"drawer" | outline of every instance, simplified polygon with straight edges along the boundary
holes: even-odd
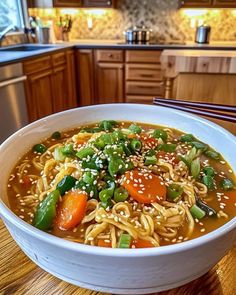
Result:
[[[126,62],[130,63],[130,62],[149,63],[160,63],[160,58],[162,51],[163,50],[126,50],[125,54],[126,60]]]
[[[53,66],[58,66],[66,63],[66,56],[65,52],[61,52],[59,53],[53,54],[52,56],[52,60]]]
[[[127,82],[126,83],[126,94],[133,94],[149,96],[162,96],[164,91],[163,82],[134,82],[129,81]]]
[[[96,50],[96,60],[99,62],[123,62],[124,58],[123,57],[123,51],[121,50]]]
[[[47,57],[35,58],[34,59],[27,61],[23,62],[23,68],[24,74],[31,74],[37,72],[46,70],[51,68],[51,57],[49,56],[45,56]]]
[[[125,101],[125,102],[130,103],[137,103],[152,104],[153,102],[153,96],[148,96],[132,95],[127,95]]]
[[[126,80],[148,81],[162,81],[163,75],[162,77],[161,65],[159,64],[126,64]]]

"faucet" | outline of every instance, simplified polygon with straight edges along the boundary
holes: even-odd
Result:
[[[9,25],[7,28],[0,32],[0,47],[3,40],[4,39],[6,34],[11,31],[14,30],[14,31],[17,30],[17,27],[13,25]]]

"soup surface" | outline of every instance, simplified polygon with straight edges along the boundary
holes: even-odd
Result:
[[[220,154],[204,143],[200,141],[191,134],[184,134],[177,130],[154,125],[128,122],[118,122],[106,120],[97,124],[82,127],[64,132],[55,132],[43,142],[35,145],[17,164],[9,178],[8,189],[9,200],[11,209],[21,218],[36,227],[57,236],[80,243],[103,247],[124,248],[139,248],[160,246],[178,243],[201,236],[219,227],[234,217],[236,209],[236,202],[235,177],[230,167]]]

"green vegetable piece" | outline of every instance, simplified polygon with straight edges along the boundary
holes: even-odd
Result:
[[[126,156],[130,156],[132,154],[131,150],[128,145],[127,145],[124,143],[119,144],[122,146],[123,150],[126,155]]]
[[[109,161],[108,166],[108,170],[111,176],[113,177],[117,174],[121,172],[125,169],[125,163],[121,158],[117,157],[112,157]]]
[[[108,188],[106,188],[99,192],[99,198],[101,202],[106,202],[113,197],[115,186],[115,182],[109,182],[108,184]]]
[[[154,154],[153,156],[147,156],[146,155],[144,164],[147,165],[153,165],[157,163],[157,158]]]
[[[125,188],[121,187],[117,188],[116,188],[114,192],[114,198],[115,202],[123,202],[127,199],[129,195],[127,190]]]
[[[146,156],[151,156],[156,155],[156,151],[154,149],[150,149],[146,154]]]
[[[200,166],[200,160],[201,159],[197,158],[193,160],[190,167],[191,175],[195,178],[197,178],[199,176],[201,167]]]
[[[111,135],[114,143],[117,143],[127,140],[127,136],[120,131],[122,130],[115,130]]]
[[[112,203],[111,199],[109,199],[105,202],[100,202],[100,206],[104,208],[105,209],[109,208],[107,207],[112,207]]]
[[[111,131],[113,128],[113,127],[117,125],[117,122],[112,120],[102,120],[104,121],[100,122],[99,127],[103,130],[107,131]]]
[[[215,186],[214,184],[214,180],[212,176],[208,175],[204,175],[202,179],[202,182],[206,185],[209,190],[214,190]]]
[[[217,160],[221,159],[220,158],[220,154],[217,152],[213,150],[206,150],[204,154],[210,158]]]
[[[67,176],[64,176],[62,180],[57,184],[56,189],[59,190],[59,191],[62,197],[67,191],[68,191],[72,189],[75,185],[75,184],[77,181],[78,180],[70,175],[65,175]]]
[[[88,195],[89,196],[92,198],[97,198],[98,196],[98,190],[96,185],[90,184],[87,183],[82,180],[81,180],[79,181],[78,182],[74,187],[75,189],[79,188],[80,190],[85,191]]]
[[[195,140],[194,136],[191,134],[185,134],[181,136],[180,139],[181,142],[191,142]]]
[[[54,151],[54,157],[56,161],[64,162],[66,157],[66,156],[63,152],[64,147],[56,147]]]
[[[61,139],[61,133],[58,131],[54,131],[56,132],[52,133],[51,138],[57,140]]]
[[[215,171],[212,167],[208,166],[209,167],[204,167],[203,170],[204,174],[210,176],[214,177],[215,173]]]
[[[193,147],[194,145],[194,147],[199,150],[203,150],[203,151],[207,150],[208,146],[207,148],[207,145],[201,142],[196,141],[192,141],[191,143]]]
[[[102,159],[97,156],[93,156],[89,161],[85,160],[82,161],[82,168],[86,169],[87,168],[94,170],[99,170],[103,168],[105,164],[105,160]]]
[[[132,139],[130,144],[131,148],[134,152],[136,151],[140,151],[142,147],[142,144],[140,140],[136,139]]]
[[[198,152],[196,148],[194,146],[189,152],[187,155],[183,156],[179,156],[179,159],[185,163],[188,167],[189,169],[194,158],[196,158],[198,156]]]
[[[141,127],[136,125],[137,124],[131,124],[128,128],[132,133],[139,134],[142,132],[142,128]]]
[[[38,153],[43,154],[47,149],[45,145],[43,144],[37,144],[33,146],[33,150]]]
[[[130,235],[128,234],[123,234],[125,233],[121,234],[118,244],[118,248],[130,248],[131,243],[131,239],[132,239]]]
[[[67,156],[73,156],[75,153],[75,151],[73,147],[73,144],[66,144],[62,149],[62,153]]]
[[[80,150],[76,153],[76,156],[81,159],[87,158],[89,156],[93,156],[95,152],[93,148],[89,147],[85,147],[87,148],[84,148]]]
[[[215,217],[217,214],[217,212],[212,208],[205,203],[199,199],[197,200],[196,201],[196,205],[205,212],[208,216]]]
[[[85,173],[84,171],[82,178],[85,183],[88,184],[92,185],[96,179],[98,175],[98,173],[96,172],[86,171]]]
[[[120,145],[121,146],[105,147],[104,151],[104,155],[105,154],[110,157],[115,156],[113,155],[118,156],[122,156],[124,152],[123,149],[124,148]]]
[[[52,225],[53,225],[53,221],[56,215],[56,209],[57,201],[58,203],[60,197],[60,193],[58,190],[54,190],[47,195],[45,199],[41,202],[40,203],[34,216],[34,219],[32,224],[37,228],[45,231],[51,229]]]
[[[229,190],[233,189],[235,185],[234,184],[230,179],[224,178],[220,183],[220,187],[224,190]]]
[[[161,129],[158,129],[154,130],[154,131],[152,135],[154,138],[160,138],[164,141],[166,141],[168,137],[168,136],[167,132]]]
[[[194,205],[190,208],[190,212],[194,218],[201,219],[204,217],[205,217],[206,214],[205,211],[204,211],[196,205]]]
[[[161,144],[158,146],[158,150],[164,151],[166,152],[171,152],[169,153],[174,152],[175,152],[177,145],[175,144]]]
[[[167,188],[167,197],[169,201],[175,201],[180,198],[184,190],[183,189],[180,185],[176,184],[172,183],[174,184],[170,184]]]

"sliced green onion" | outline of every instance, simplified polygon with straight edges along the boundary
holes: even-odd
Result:
[[[105,164],[105,160],[102,159],[96,156],[93,156],[88,162],[85,158],[82,162],[82,168],[86,169],[87,168],[94,170],[99,170],[103,168]]]
[[[114,155],[118,156],[122,156],[124,152],[123,148],[120,144],[119,146],[107,147],[106,146],[104,150],[104,154],[106,154],[108,156],[114,156]]]
[[[121,234],[118,244],[118,248],[130,248],[131,242],[131,235],[127,234],[123,234],[125,233]]]
[[[205,217],[206,214],[205,211],[204,211],[196,205],[195,204],[190,208],[190,212],[194,218],[201,219],[204,217]]]
[[[64,162],[64,161],[66,157],[66,156],[63,152],[63,147],[56,147],[54,151],[54,157],[56,161]]]
[[[198,200],[200,199],[196,200],[196,205],[201,209],[209,216],[215,217],[217,214],[215,210],[200,200]]]
[[[175,144],[161,144],[158,146],[158,150],[159,150],[167,152],[174,152],[176,149],[177,145]]]
[[[99,192],[99,198],[101,202],[106,202],[113,197],[115,186],[115,182],[109,182],[108,187],[109,188],[106,188]]]
[[[33,146],[33,150],[38,153],[43,154],[47,149],[45,145],[43,144],[37,144]]]
[[[138,126],[135,124],[131,124],[128,128],[132,133],[139,134],[142,132],[142,128]]]
[[[117,157],[112,157],[109,161],[108,166],[108,170],[111,176],[113,177],[118,173],[125,169],[125,163],[121,158]]]
[[[147,156],[146,155],[144,164],[147,165],[153,165],[157,163],[157,158],[154,154],[153,156]]]
[[[125,188],[121,187],[117,188],[116,188],[114,192],[114,198],[115,202],[123,202],[127,199],[129,195],[127,190]]]
[[[200,160],[201,159],[197,158],[193,160],[190,167],[191,175],[195,178],[197,178],[199,176],[201,168],[200,165]]]
[[[167,132],[161,129],[158,129],[154,130],[154,131],[152,135],[154,138],[160,138],[164,141],[166,141],[168,136]]]
[[[89,147],[85,147],[87,148],[84,148],[80,150],[76,153],[76,156],[81,159],[87,158],[89,156],[93,156],[95,152],[93,148]]]
[[[118,129],[118,130],[113,131],[113,133],[111,135],[113,139],[114,142],[118,143],[127,139],[127,136],[121,132],[122,131]]]
[[[111,131],[113,128],[113,127],[117,125],[117,122],[113,120],[102,120],[104,121],[100,122],[99,127],[103,130],[107,131]]]
[[[214,177],[215,173],[215,171],[212,167],[208,166],[209,167],[204,167],[203,171],[205,175],[211,176]]]
[[[234,183],[229,179],[226,178],[224,179],[220,182],[220,187],[224,190],[229,190],[234,188]]]
[[[218,152],[211,150],[206,150],[204,154],[209,157],[213,159],[218,160],[220,159],[220,154]]]
[[[146,154],[146,156],[151,156],[156,155],[156,151],[153,149],[152,149],[148,150],[148,152]]]
[[[169,201],[174,201],[179,198],[182,194],[183,193],[183,189],[180,185],[176,184],[172,183],[174,184],[170,184],[167,188],[167,197]]]
[[[66,144],[62,149],[62,153],[67,156],[73,156],[75,153],[75,151],[73,147],[73,144]]]
[[[86,183],[85,181],[81,180],[79,181],[78,181],[74,187],[75,189],[79,188],[81,190],[85,191],[88,195],[89,197],[93,198],[97,198],[98,196],[98,190],[96,185]]]
[[[68,175],[64,176],[62,180],[57,184],[56,189],[59,190],[59,191],[62,197],[67,191],[68,191],[72,189],[73,186],[74,188],[76,181],[77,183],[77,179],[71,176],[71,175]]]
[[[179,159],[182,161],[190,168],[192,162],[194,158],[196,158],[198,154],[198,152],[196,148],[197,147],[193,147],[185,156],[179,156]]]
[[[133,151],[137,151],[141,150],[142,146],[142,145],[141,141],[136,139],[132,139],[130,144]]]
[[[215,187],[214,182],[214,178],[212,176],[208,175],[204,175],[202,178],[202,182],[206,185],[208,189],[213,190],[214,190]]]
[[[111,199],[109,199],[105,202],[100,202],[100,206],[104,208],[105,209],[109,208],[107,207],[112,207],[112,204]]]
[[[56,132],[52,133],[51,138],[58,140],[61,139],[61,133],[58,131],[54,131]]]
[[[194,146],[196,149],[203,150],[205,151],[208,147],[207,146],[207,145],[201,142],[196,141],[192,141],[191,143],[193,147]]]
[[[96,179],[98,175],[98,173],[96,173],[89,171],[85,171],[83,174],[82,178],[85,183],[88,184],[92,185]]]
[[[191,142],[195,140],[194,136],[191,134],[185,134],[181,136],[180,139],[181,142]]]
[[[119,144],[122,146],[124,153],[125,151],[126,156],[130,156],[132,153],[129,147],[127,147],[129,146],[124,143]]]

